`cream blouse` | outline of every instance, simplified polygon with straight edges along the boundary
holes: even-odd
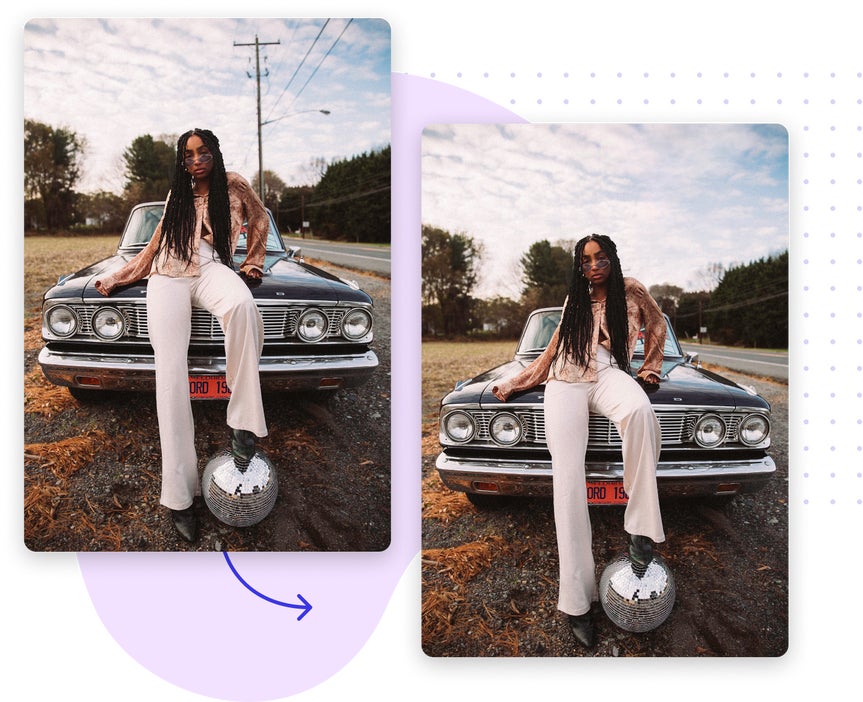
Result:
[[[95,286],[100,293],[107,295],[119,287],[130,284],[156,273],[172,277],[194,277],[200,274],[199,246],[202,239],[213,245],[213,239],[208,212],[208,196],[195,196],[195,228],[193,236],[193,252],[190,262],[182,261],[166,248],[159,252],[162,227],[161,220],[146,247],[119,270],[96,281]],[[263,272],[269,221],[266,211],[257,195],[246,180],[237,173],[227,172],[230,215],[230,249],[235,251],[243,226],[247,221],[247,255],[239,271],[246,274],[251,268]]]
[[[507,397],[513,393],[534,387],[551,379],[573,382],[595,382],[598,376],[597,361],[597,347],[601,344],[610,350],[610,344],[607,326],[605,301],[592,303],[592,308],[594,323],[589,362],[586,367],[577,365],[572,357],[554,359],[558,343],[560,328],[560,323],[543,353],[515,376],[498,384],[499,391]],[[628,344],[631,359],[640,331],[644,329],[644,342],[645,360],[637,374],[640,379],[650,375],[660,376],[666,332],[665,320],[660,309],[645,287],[634,278],[624,278],[629,334]],[[600,343],[600,331],[604,338]]]

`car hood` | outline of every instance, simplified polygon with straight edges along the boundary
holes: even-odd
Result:
[[[658,386],[643,386],[653,404],[667,406],[743,407],[769,409],[769,404],[752,390],[745,388],[718,374],[687,364],[666,361],[663,365],[662,380]],[[526,361],[514,360],[460,383],[442,400],[442,404],[461,403],[478,404],[485,407],[493,408],[502,404],[492,393],[491,389],[500,382],[515,375],[527,365]],[[534,388],[514,394],[508,398],[508,403],[521,404],[542,403],[544,394],[544,384]]]
[[[254,298],[293,301],[314,301],[335,303],[342,302],[363,304],[372,302],[370,297],[356,286],[325,271],[297,260],[289,259],[281,255],[267,255],[264,265],[265,275],[261,281],[250,283]],[[45,293],[45,300],[56,298],[87,300],[106,300],[94,287],[95,281],[117,270],[130,260],[134,255],[118,253],[61,279],[57,284]],[[146,279],[131,285],[119,288],[111,294],[111,298],[138,298],[146,296]],[[235,256],[234,265],[238,270],[244,256]]]

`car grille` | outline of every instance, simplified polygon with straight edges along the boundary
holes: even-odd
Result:
[[[694,412],[669,412],[657,411],[656,415],[660,422],[663,446],[687,443],[691,441],[695,424],[702,413]],[[622,441],[615,424],[603,415],[589,415],[588,448],[613,448],[622,446]],[[521,421],[525,431],[524,444],[546,444],[544,411],[516,410],[513,412]],[[473,411],[472,415],[476,423],[477,429],[476,441],[490,441],[489,424],[498,411]],[[737,441],[738,427],[743,415],[731,413],[719,413],[727,427],[727,441]]]
[[[300,316],[308,307],[259,306],[264,326],[264,339],[281,339],[295,335]],[[224,334],[218,320],[210,313],[203,309],[193,308],[192,313],[191,342],[224,341]],[[149,339],[146,305],[120,304],[116,306],[124,316],[127,326],[127,336],[139,339]],[[327,338],[341,338],[340,325],[346,310],[341,308],[331,308],[319,307],[327,316],[329,322]],[[77,305],[72,307],[78,316],[80,323],[79,334],[92,335],[92,315],[99,307],[90,305]]]

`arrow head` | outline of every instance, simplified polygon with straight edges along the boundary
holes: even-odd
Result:
[[[299,616],[298,615],[297,621],[301,620],[312,610],[312,606],[301,594],[296,595],[303,604],[303,610]]]

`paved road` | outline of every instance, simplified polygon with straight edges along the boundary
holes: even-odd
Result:
[[[283,237],[286,245],[300,246],[305,257],[324,261],[338,265],[374,273],[386,276],[390,276],[390,248],[386,246],[369,245],[305,239],[297,237]]]
[[[738,371],[788,381],[788,352],[765,351],[692,343],[682,343],[685,352],[692,353],[697,353],[700,360],[705,363],[718,365]]]

